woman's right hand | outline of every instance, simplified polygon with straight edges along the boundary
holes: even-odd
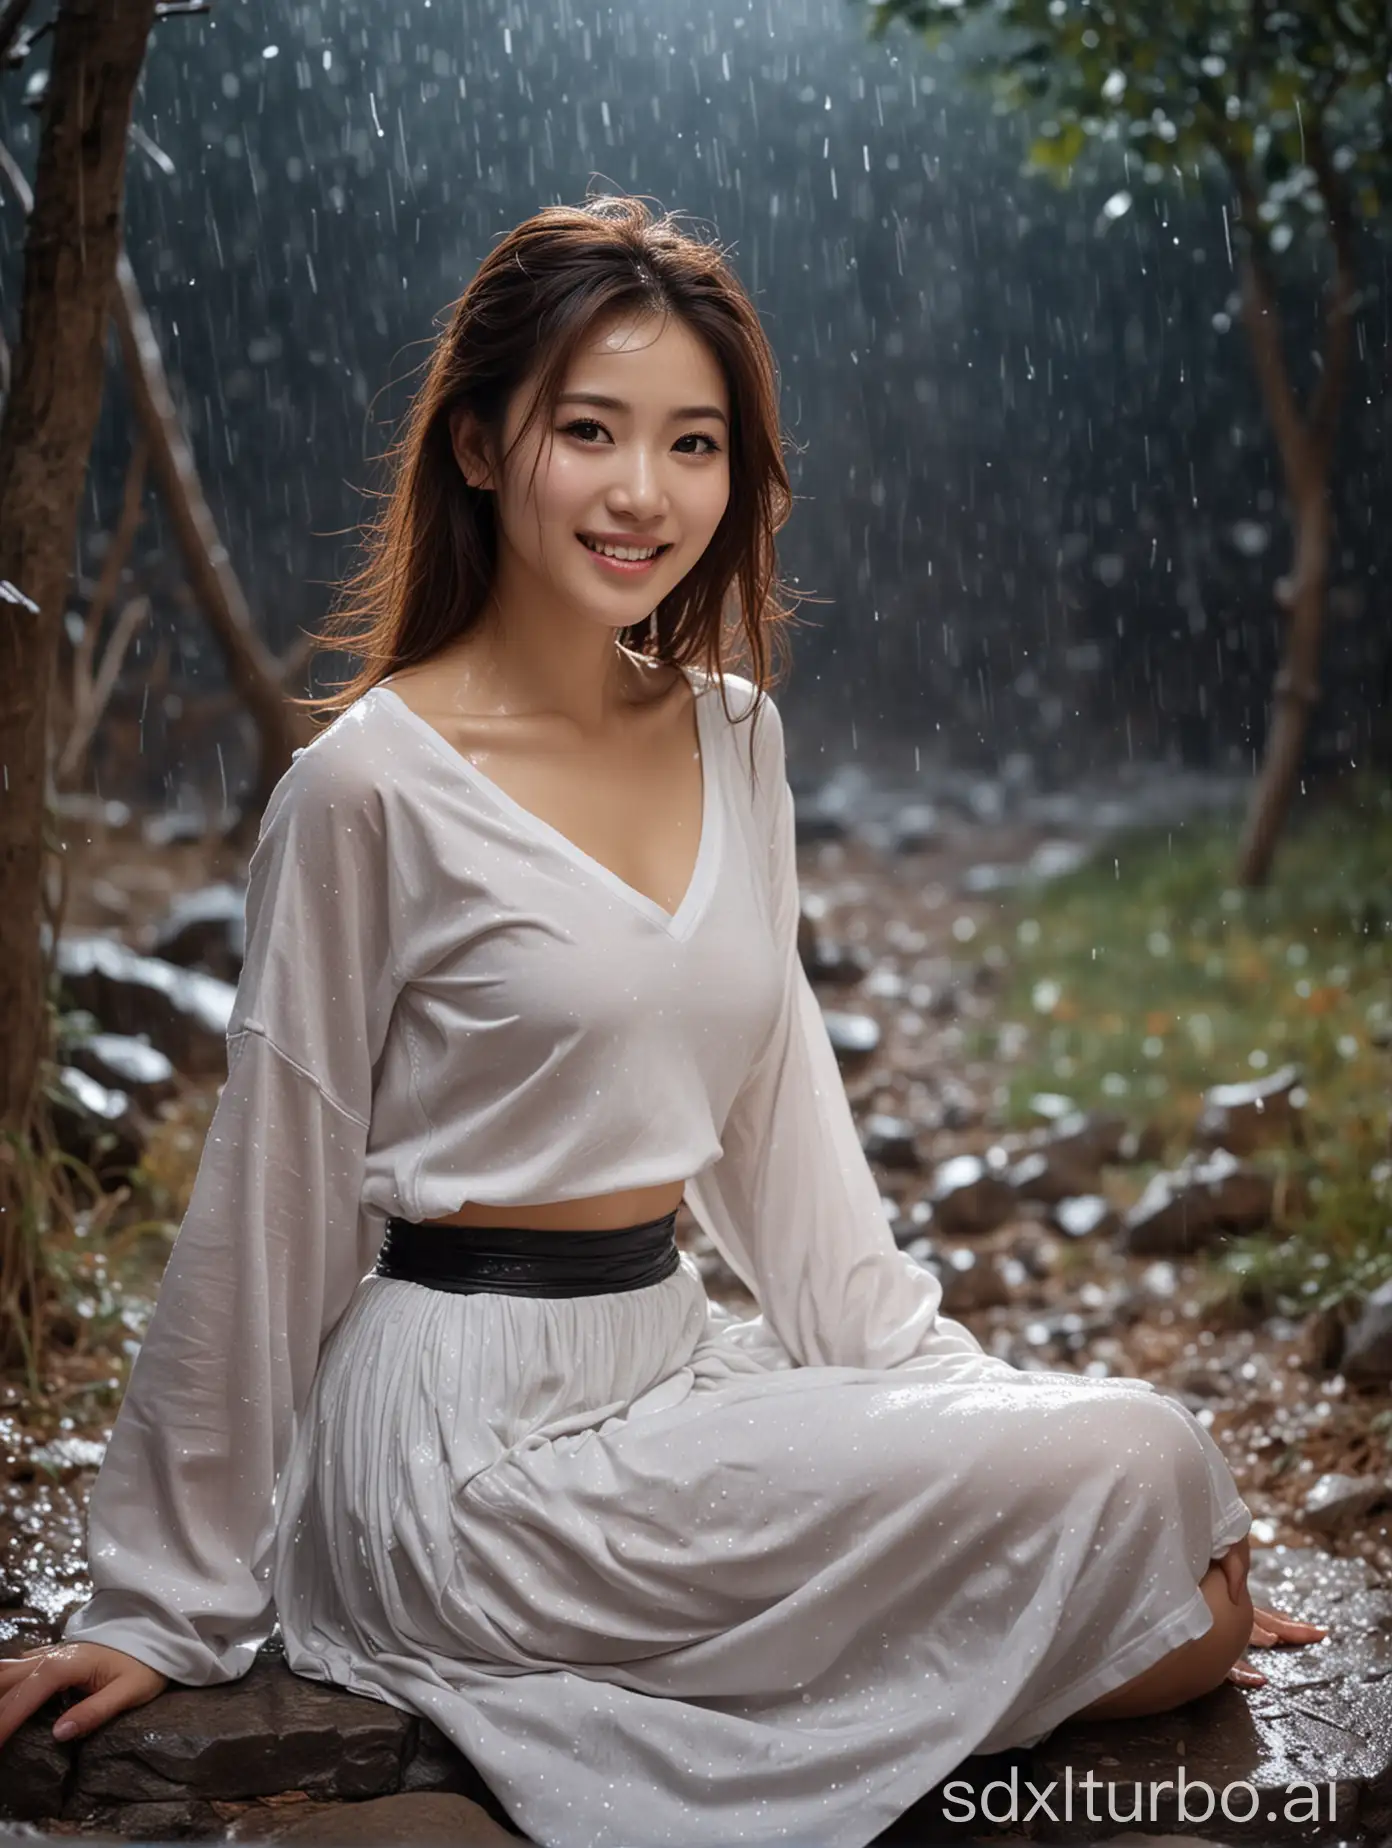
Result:
[[[66,1687],[82,1688],[88,1697],[72,1703],[53,1728],[53,1736],[62,1742],[87,1735],[124,1710],[146,1704],[164,1690],[170,1678],[124,1652],[105,1645],[77,1642],[31,1648],[18,1657],[0,1659],[0,1751],[17,1728],[47,1701]]]

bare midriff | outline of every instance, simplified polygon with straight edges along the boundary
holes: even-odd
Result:
[[[561,1231],[590,1231],[613,1230],[660,1219],[680,1205],[686,1182],[676,1182],[530,1206],[506,1207],[475,1203],[465,1204],[457,1213],[422,1223],[455,1226],[498,1227],[519,1227]]]

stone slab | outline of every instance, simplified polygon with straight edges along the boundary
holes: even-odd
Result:
[[[1001,1789],[970,1825],[943,1808],[941,1786],[884,1832],[885,1843],[1039,1842],[1143,1845],[1146,1838],[1177,1836],[1189,1844],[1320,1844],[1322,1848],[1392,1848],[1392,1588],[1376,1582],[1362,1562],[1340,1560],[1315,1549],[1270,1548],[1253,1554],[1252,1586],[1256,1602],[1329,1625],[1330,1633],[1319,1645],[1252,1650],[1269,1683],[1255,1692],[1228,1685],[1172,1714],[1122,1721],[1067,1721],[1035,1748],[967,1760],[951,1774],[979,1794],[994,1781]],[[71,1747],[50,1738],[56,1702],[17,1729],[0,1762],[0,1815],[45,1821],[58,1831],[97,1829],[144,1842],[227,1836],[227,1805],[279,1799],[285,1826],[337,1811],[357,1826],[382,1798],[418,1805],[389,1814],[461,1818],[476,1810],[506,1835],[506,1814],[471,1765],[430,1721],[390,1705],[292,1675],[270,1645],[243,1680],[208,1690],[175,1687]],[[1177,1788],[1180,1765],[1189,1794],[1181,1815]],[[1071,1769],[1072,1816],[1062,1814]],[[1012,1774],[1020,1800],[1008,1816]],[[1305,1787],[1307,1808],[1293,1807]]]

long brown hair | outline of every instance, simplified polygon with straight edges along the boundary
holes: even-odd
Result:
[[[391,476],[381,517],[365,529],[365,563],[337,588],[328,629],[313,639],[362,657],[360,671],[330,695],[293,702],[331,719],[388,675],[422,661],[477,626],[486,608],[497,557],[495,496],[467,484],[454,457],[450,414],[467,407],[496,454],[512,396],[536,371],[539,389],[517,442],[539,415],[552,419],[569,362],[599,319],[621,312],[670,314],[703,339],[721,366],[731,399],[729,503],[704,555],[656,609],[656,641],[649,643],[647,618],[619,632],[624,644],[673,665],[695,664],[709,674],[743,671],[761,694],[777,682],[768,669],[768,636],[783,653],[792,609],[782,604],[773,538],[791,512],[792,494],[782,455],[775,362],[755,308],[720,250],[680,228],[671,212],[656,219],[639,197],[607,195],[543,209],[502,237],[454,306],[451,321],[425,363],[425,379],[408,410],[400,442],[386,454]]]

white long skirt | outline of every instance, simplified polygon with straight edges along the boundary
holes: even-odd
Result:
[[[712,1303],[686,1255],[672,1277],[639,1291],[560,1299],[458,1294],[369,1274],[328,1341],[279,1489],[273,1588],[290,1669],[431,1718],[475,1766],[519,1828],[544,1848],[686,1848],[796,1841],[812,1848],[861,1848],[970,1754],[1036,1743],[1065,1718],[1212,1626],[1198,1585],[1211,1560],[1244,1535],[1251,1518],[1215,1442],[1184,1408],[1143,1383],[1002,1368],[972,1382],[843,1367],[795,1367],[762,1322],[740,1323]]]

